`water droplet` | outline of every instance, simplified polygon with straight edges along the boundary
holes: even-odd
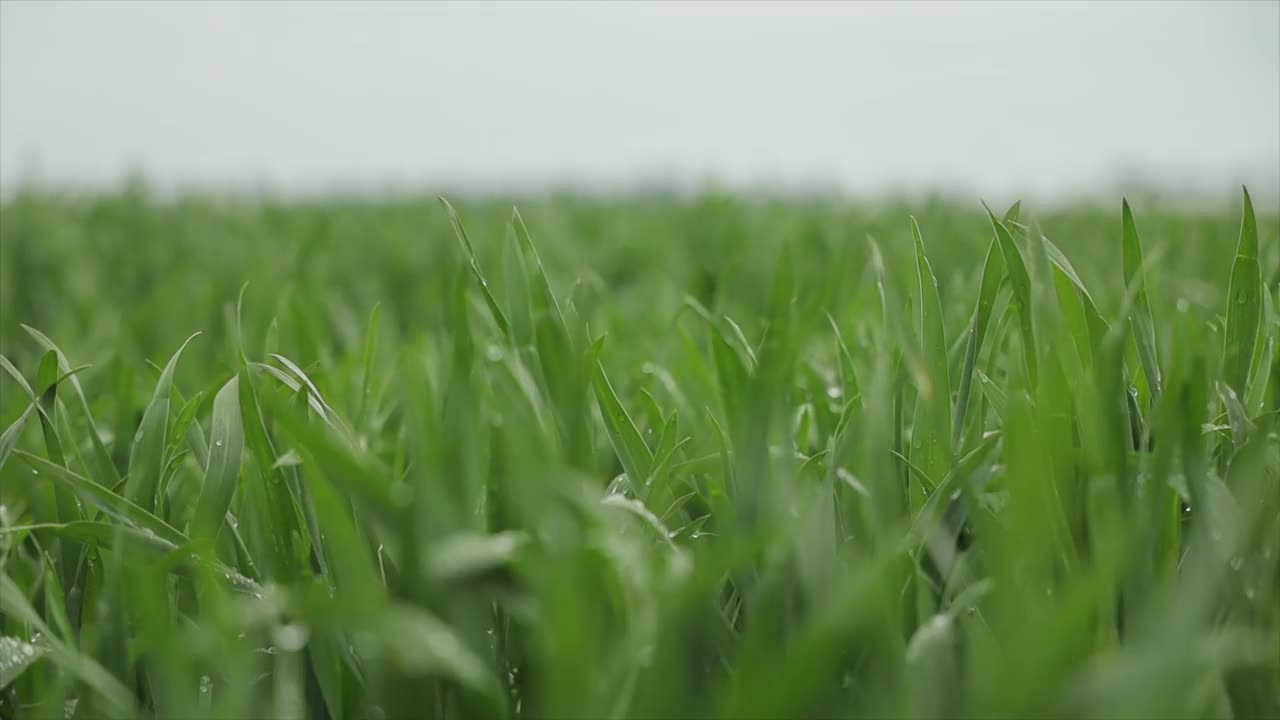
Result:
[[[1234,571],[1239,571],[1243,566],[1244,562],[1242,556],[1235,556],[1230,559],[1229,563],[1229,567]]]
[[[501,360],[503,356],[502,348],[495,344],[491,344],[486,347],[485,355],[488,360],[495,362]]]
[[[975,607],[969,606],[971,607],[966,608],[966,611],[967,615],[971,616],[976,615],[977,611]]]
[[[1176,302],[1176,308],[1178,312],[1184,313],[1188,311],[1190,307],[1190,304],[1186,298],[1178,298]]]
[[[695,540],[700,538],[702,534],[698,531],[694,532],[690,534],[690,539],[691,539]]]
[[[79,698],[72,698],[64,702],[64,720],[70,720],[74,715],[78,706]]]
[[[215,442],[215,446],[218,447],[222,447],[223,445],[223,441],[219,440]]]
[[[1248,293],[1241,291],[1237,296],[1237,304],[1243,305],[1248,302]]]
[[[207,674],[200,677],[199,692],[202,694],[208,694],[212,688],[212,680]]]
[[[38,470],[33,468],[31,471],[32,476],[33,475],[37,475],[38,477],[39,473]]]
[[[838,399],[843,395],[842,390],[839,386],[831,385],[826,388],[826,394],[829,398],[834,399]]]
[[[1255,600],[1256,593],[1255,589],[1251,587],[1246,587],[1244,593],[1247,599],[1251,601]]]
[[[274,655],[278,652],[276,646],[270,646],[265,649],[266,653],[270,655]]]
[[[36,651],[35,647],[29,644],[22,644],[20,647],[22,654],[29,658],[36,656]]]

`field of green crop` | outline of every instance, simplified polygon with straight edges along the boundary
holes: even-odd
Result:
[[[1280,217],[1243,201],[1198,210],[1148,199],[1060,208],[992,207],[937,198],[875,202],[731,197],[531,200],[440,203],[432,198],[293,200],[157,195],[132,186],[110,194],[15,193],[0,208],[0,718],[324,718],[1257,717],[1280,716]]]

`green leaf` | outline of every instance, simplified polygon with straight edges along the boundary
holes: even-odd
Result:
[[[157,503],[157,492],[164,466],[170,406],[170,397],[177,361],[186,347],[199,333],[189,336],[172,356],[166,365],[156,385],[152,399],[146,409],[134,439],[129,462],[129,476],[125,486],[125,498],[148,511],[156,509]]]
[[[998,239],[994,235],[988,248],[981,278],[979,294],[967,336],[963,367],[961,371],[952,427],[954,446],[959,446],[968,409],[975,365],[988,329],[993,308],[1005,274],[1005,266]],[[1004,223],[1017,222],[1020,210],[1020,200],[1007,210],[1004,216]]]
[[[7,534],[41,530],[91,546],[106,549],[121,548],[130,562],[138,560],[141,551],[147,560],[153,560],[179,549],[177,545],[148,530],[138,529],[130,526],[97,521],[82,520],[62,523],[44,523],[12,526],[0,529],[0,534]]]
[[[0,569],[0,610],[4,614],[31,625],[45,636],[49,647],[47,657],[59,667],[77,678],[107,702],[110,717],[138,717],[138,710],[133,694],[103,667],[90,658],[77,652],[74,648],[53,636],[48,626],[44,623],[23,592],[6,572]]]
[[[192,536],[211,538],[215,537],[231,506],[232,499],[239,480],[244,441],[244,436],[239,398],[239,377],[232,377],[215,396],[210,434],[211,443],[204,481],[191,524]]]
[[[935,483],[943,477],[950,465],[952,449],[950,391],[948,372],[947,347],[938,284],[926,255],[918,224],[912,217],[911,228],[915,244],[916,264],[920,306],[921,352],[927,374],[917,378],[917,397],[913,422],[911,460]]]
[[[500,685],[483,661],[456,633],[454,629],[426,611],[409,605],[398,604],[387,607],[373,617],[371,630],[382,644],[388,660],[394,667],[411,676],[438,675],[448,678],[489,701],[495,709],[503,705]]]
[[[616,394],[601,363],[597,358],[592,376],[592,384],[612,446],[624,469],[637,489],[643,488],[648,481],[653,462],[652,453]],[[604,339],[599,337],[592,345],[592,354],[597,355]]]
[[[4,467],[6,461],[13,450],[28,420],[36,406],[32,403],[24,411],[0,436],[0,470]]]
[[[26,642],[14,637],[0,636],[0,691],[7,687],[28,668],[42,658],[49,651],[45,647]]]
[[[1246,188],[1243,193],[1243,216],[1238,246],[1231,271],[1227,302],[1223,372],[1224,381],[1240,396],[1244,396],[1261,321],[1261,274],[1258,256],[1258,234],[1252,201]]]
[[[58,363],[55,352],[47,351],[43,357],[37,373],[38,402],[42,412],[39,415],[49,457],[52,461],[60,465],[66,464],[55,419],[57,414],[56,406]]]
[[[165,540],[179,546],[187,544],[187,537],[150,512],[108,489],[61,466],[56,465],[45,459],[17,449],[14,454],[38,474],[51,479],[65,487],[83,502],[92,505],[115,519],[143,530],[148,530]]]
[[[1127,200],[1122,200],[1123,250],[1123,262],[1126,284],[1137,287],[1135,299],[1129,317],[1140,363],[1147,381],[1153,401],[1158,400],[1162,389],[1162,381],[1158,360],[1154,324],[1146,290],[1144,276],[1147,271],[1143,266],[1143,255],[1137,229]]]
[[[479,285],[486,303],[494,319],[504,336],[510,341],[511,337],[510,324],[499,306],[481,269],[473,246],[456,212],[450,203],[444,197],[437,197],[446,210],[450,223],[463,250],[472,272]]]
[[[113,461],[101,438],[90,412],[88,403],[78,379],[69,375],[71,387],[90,430],[90,437],[98,472],[103,475],[99,479],[103,484],[111,486],[118,484],[121,479]],[[65,373],[71,373],[72,367],[66,356],[56,344],[41,332],[26,325],[21,326],[39,344],[47,350],[54,352],[58,360],[60,370]]]
[[[1021,254],[1008,230],[1003,223],[996,218],[989,208],[984,204],[990,221],[995,231],[1011,284],[1014,305],[1023,347],[1023,356],[1028,378],[1033,385],[1037,383],[1036,344],[1032,321],[1031,289],[1030,278]]]

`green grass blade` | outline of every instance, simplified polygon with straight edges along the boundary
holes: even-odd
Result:
[[[1030,278],[1023,258],[1006,226],[994,216],[989,207],[983,204],[996,234],[1009,278],[1013,295],[1013,302],[1023,346],[1023,356],[1028,378],[1033,385],[1037,383],[1036,343],[1032,320],[1031,289]]]
[[[443,197],[437,198],[445,208],[456,237],[463,250],[472,273],[479,285],[486,303],[497,325],[507,339],[511,339],[511,334],[510,324],[493,294],[489,284],[481,269],[473,246],[456,212],[450,203]]]
[[[132,692],[94,660],[77,652],[72,645],[54,638],[48,627],[41,619],[21,589],[6,572],[0,570],[0,609],[4,614],[33,626],[47,637],[50,651],[47,655],[50,661],[77,678],[107,702],[108,716],[117,718],[138,717],[138,708]]]
[[[58,362],[55,354],[49,350],[42,358],[37,375],[37,387],[40,388],[38,402],[41,409],[40,419],[49,459],[60,465],[66,464],[56,424],[56,413]],[[72,518],[61,518],[67,520]]]
[[[915,247],[918,289],[920,300],[921,353],[927,375],[917,379],[918,386],[912,434],[912,460],[935,483],[943,477],[950,465],[952,449],[950,393],[946,342],[942,306],[937,282],[926,254],[918,225],[912,217],[911,226]]]
[[[1123,265],[1126,284],[1137,287],[1136,298],[1129,316],[1138,355],[1153,401],[1158,400],[1162,389],[1162,380],[1158,361],[1154,323],[1146,290],[1145,274],[1149,271],[1143,265],[1143,255],[1136,225],[1127,200],[1122,200]]]
[[[244,447],[244,436],[239,398],[238,377],[232,377],[215,396],[210,434],[211,444],[204,480],[191,525],[192,536],[199,538],[213,538],[223,522],[231,505],[233,496],[240,477],[241,459]]]
[[[17,449],[14,453],[37,474],[55,481],[65,487],[82,501],[99,509],[120,521],[151,532],[163,539],[176,545],[186,545],[187,537],[144,508],[82,476],[40,457]]]
[[[1246,188],[1243,192],[1243,215],[1238,246],[1232,267],[1228,289],[1223,366],[1224,381],[1239,395],[1245,394],[1261,320],[1261,274],[1258,256],[1258,232],[1252,201]]]
[[[102,474],[100,481],[104,484],[113,486],[119,482],[121,478],[113,461],[101,438],[89,409],[88,402],[78,379],[72,377],[70,382],[73,393],[76,397],[81,411],[90,429],[90,439],[97,467],[96,471]],[[26,325],[21,327],[46,350],[54,352],[58,359],[60,371],[71,372],[72,366],[67,357],[57,345],[40,331]]]
[[[158,501],[157,494],[164,465],[164,454],[166,450],[171,391],[177,362],[184,349],[199,333],[189,336],[168,361],[156,385],[152,399],[146,409],[134,439],[130,455],[128,479],[125,486],[125,498],[147,510],[155,509]]]
[[[968,329],[962,367],[960,374],[952,428],[953,436],[953,446],[959,446],[969,405],[974,370],[978,355],[981,351],[988,328],[992,311],[1005,274],[1003,255],[997,238],[993,237],[988,247],[980,281],[980,288],[971,323]],[[1021,206],[1020,201],[1014,203],[1005,213],[1003,221],[1008,223],[1017,221]]]
[[[0,471],[4,468],[5,463],[15,447],[20,436],[25,428],[26,423],[30,417],[36,406],[32,404],[12,423],[0,435]]]
[[[45,646],[29,643],[14,637],[0,636],[0,690],[6,688],[26,670],[45,656],[49,652]]]
[[[614,450],[625,471],[638,491],[642,490],[649,479],[653,463],[653,455],[616,393],[601,363],[597,359],[592,377],[592,385]],[[593,343],[593,355],[597,353],[603,341],[602,337]]]

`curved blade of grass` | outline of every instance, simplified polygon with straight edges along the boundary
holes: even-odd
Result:
[[[1259,361],[1254,370],[1254,378],[1251,382],[1246,409],[1252,417],[1264,412],[1266,392],[1273,364],[1275,353],[1276,336],[1272,335],[1267,340]],[[3,463],[2,449],[0,449],[0,467]]]
[[[983,204],[996,234],[1009,278],[1013,295],[1013,300],[1023,347],[1023,356],[1029,381],[1035,386],[1038,377],[1035,339],[1032,321],[1031,288],[1029,275],[1023,258],[1006,226],[994,216],[989,207]]]
[[[632,479],[633,487],[640,489],[647,483],[653,462],[652,453],[616,394],[601,363],[597,358],[592,378],[592,385],[614,450],[628,475]],[[592,345],[593,355],[597,355],[604,339],[599,337]]]
[[[215,537],[230,508],[233,496],[239,480],[241,461],[244,445],[244,436],[239,399],[238,377],[232,377],[219,391],[215,397],[210,431],[211,445],[203,484],[191,523],[191,533],[198,539]]]
[[[5,614],[32,626],[44,635],[49,649],[48,658],[59,667],[79,679],[88,687],[108,702],[113,717],[138,717],[139,713],[133,693],[103,667],[87,656],[77,652],[73,646],[57,638],[43,621],[22,590],[5,571],[0,570],[0,609]]]
[[[9,456],[13,450],[28,420],[36,406],[32,403],[24,411],[0,436],[0,470],[2,470]]]
[[[308,390],[304,390],[304,384],[278,368],[264,363],[250,362],[248,366],[267,373],[287,387],[295,394],[301,394],[305,396],[307,405],[322,419],[327,423],[331,423],[329,411],[321,398]]]
[[[960,375],[954,417],[952,424],[952,446],[959,446],[969,405],[974,368],[989,326],[991,314],[1006,271],[998,239],[993,237],[987,252],[980,283],[980,289],[973,316],[967,335],[963,366]],[[1020,212],[1020,200],[1006,211],[1003,222],[1017,222]]]
[[[54,357],[52,353],[46,353],[37,385],[43,388],[39,398],[13,364],[4,356],[0,354],[0,367],[12,377],[32,402],[23,413],[5,432],[4,439],[0,439],[0,468],[11,450],[25,424],[27,418],[32,411],[37,413],[46,441],[46,447],[52,460],[61,464],[64,460],[61,443],[54,420],[54,405],[56,398],[56,388],[69,379],[73,381],[77,374],[91,366],[83,365],[60,373],[56,366],[48,363]]]
[[[57,535],[98,548],[111,549],[115,547],[117,542],[122,542],[122,548],[131,559],[137,559],[133,554],[140,551],[148,553],[147,559],[151,560],[179,549],[179,546],[159,536],[153,532],[124,525],[97,521],[80,520],[60,523],[41,523],[0,528],[0,535],[40,530],[45,530]]]
[[[1243,214],[1239,241],[1231,272],[1228,291],[1223,368],[1223,379],[1240,397],[1245,394],[1261,318],[1261,274],[1258,256],[1258,234],[1253,206],[1248,191],[1243,189]]]
[[[1159,398],[1162,388],[1162,382],[1158,360],[1154,325],[1145,286],[1145,273],[1141,244],[1133,215],[1127,200],[1122,200],[1122,217],[1123,263],[1126,285],[1133,284],[1138,288],[1129,317],[1140,363],[1147,381],[1153,402]]]
[[[273,417],[285,433],[294,440],[305,455],[309,455],[324,468],[324,472],[349,493],[367,502],[371,508],[389,521],[394,521],[401,503],[391,490],[390,473],[368,458],[362,457],[319,425],[309,422],[294,408],[283,402],[273,408]]]
[[[1247,414],[1234,389],[1220,382],[1217,388],[1218,394],[1226,410],[1231,432],[1233,445],[1238,450],[1248,442],[1252,427]]]
[[[130,455],[128,480],[125,485],[125,498],[147,510],[155,509],[157,502],[156,496],[164,466],[164,460],[171,391],[176,365],[184,349],[200,333],[196,333],[187,338],[169,360],[159,378],[151,401],[146,409],[134,439]]]
[[[207,463],[208,449],[202,429],[196,419],[197,414],[202,410],[205,405],[206,397],[205,390],[196,392],[192,397],[183,403],[172,426],[172,432],[176,442],[178,438],[186,438],[191,451],[196,462],[202,466]],[[176,402],[183,402],[175,388],[174,393]]]
[[[14,637],[0,636],[0,691],[7,687],[31,666],[44,657],[49,652],[46,647],[29,643]]]
[[[736,418],[741,410],[744,395],[747,391],[750,374],[738,353],[732,348],[719,325],[713,322],[708,324],[711,330],[710,343],[721,397],[727,417]]]
[[[288,358],[279,354],[274,354],[270,356],[279,362],[283,365],[306,386],[311,395],[316,399],[324,410],[326,414],[332,414],[333,410],[323,398],[317,387],[305,372],[298,365]]]
[[[105,485],[112,486],[120,482],[121,477],[113,461],[100,436],[89,409],[88,403],[78,379],[72,377],[70,381],[71,387],[90,430],[90,437],[98,472],[102,474],[101,482]],[[60,369],[64,372],[69,372],[73,369],[67,357],[55,343],[41,332],[26,325],[20,326],[39,344],[47,350],[54,352],[58,360]]]
[[[943,477],[950,465],[952,444],[950,393],[946,342],[942,308],[937,281],[926,255],[919,227],[915,219],[911,217],[911,229],[915,246],[917,278],[920,301],[921,352],[926,370],[925,382],[919,384],[913,422],[911,458],[933,481]]]
[[[40,475],[51,478],[66,487],[82,501],[99,509],[120,521],[151,532],[163,539],[180,546],[186,544],[187,538],[180,532],[150,512],[125,498],[64,467],[56,465],[45,459],[17,449],[14,454]]]
[[[389,606],[373,616],[370,630],[383,643],[392,660],[405,672],[414,675],[442,675],[481,697],[490,705],[489,709],[498,713],[504,705],[502,689],[496,678],[483,661],[448,624],[422,609],[411,605],[398,604]]]
[[[481,269],[473,246],[453,206],[443,197],[437,197],[446,210],[447,215],[456,237],[466,255],[469,266],[482,291],[484,299],[495,321],[505,337],[510,341],[511,337],[510,324],[499,306]]]
[[[534,305],[535,312],[547,313],[552,319],[560,325],[567,335],[567,327],[561,310],[548,281],[542,261],[529,232],[518,210],[513,207],[512,212],[511,224],[518,238],[524,247],[534,260],[535,272],[538,288],[541,292],[541,302]]]
[[[1110,327],[1099,311],[1093,298],[1070,262],[1062,251],[1046,237],[1042,236],[1044,247],[1049,259],[1056,271],[1069,280],[1077,290],[1084,308],[1086,322],[1090,338],[1090,347],[1092,354],[1096,352]]]
[[[363,427],[369,409],[369,405],[373,398],[373,380],[375,372],[374,365],[381,323],[381,303],[377,303],[370,314],[362,353],[360,369],[360,394],[358,399],[355,420],[357,426]],[[274,351],[269,355],[275,355]]]
[[[49,459],[60,466],[66,464],[61,442],[54,419],[56,415],[58,361],[53,351],[47,351],[42,358],[37,374],[37,387],[40,388],[38,402],[42,411],[39,416]],[[72,518],[61,517],[62,520],[68,520]]]
[[[277,453],[267,429],[250,367],[246,359],[242,356],[238,382],[239,404],[246,447],[254,461],[256,488],[248,488],[248,495],[262,497],[261,501],[251,506],[254,512],[261,513],[268,537],[269,556],[258,558],[271,572],[271,576],[286,579],[291,578],[295,571],[295,541],[301,532],[299,516],[290,484],[286,482],[284,469],[276,466]],[[314,536],[319,534],[312,528]]]

